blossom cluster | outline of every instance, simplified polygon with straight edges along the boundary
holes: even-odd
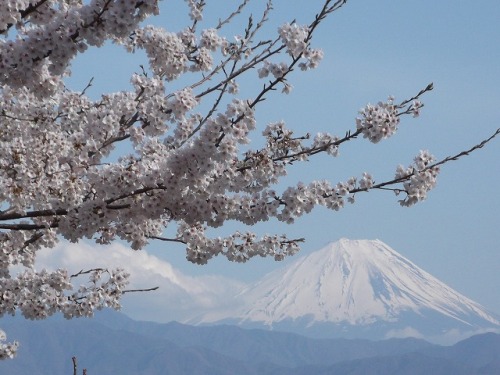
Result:
[[[356,118],[357,129],[362,132],[363,136],[372,142],[377,143],[381,140],[392,136],[396,131],[399,124],[398,108],[394,103],[394,98],[390,97],[386,102],[380,102],[376,105],[369,104],[359,111],[360,117]]]
[[[194,21],[201,21],[203,18],[203,6],[204,2],[203,1],[191,0],[184,0],[188,3],[190,10],[189,14],[191,19]]]
[[[23,10],[28,8],[32,1],[6,0],[0,8],[0,30],[7,31],[14,22],[18,27],[18,36],[14,39],[0,39],[0,82],[13,87],[27,87],[39,95],[48,95],[62,88],[61,76],[65,73],[71,60],[79,53],[83,52],[90,46],[102,46],[107,39],[119,40],[127,37],[139,24],[147,16],[158,12],[157,0],[116,1],[92,0],[87,4],[62,1],[48,1],[37,7],[35,12],[28,13],[23,17]],[[22,24],[28,21],[28,27]]]
[[[133,36],[127,43],[127,47],[132,50],[136,48],[144,49],[149,59],[150,66],[156,75],[164,77],[168,80],[173,80],[177,78],[186,71],[188,59],[186,48],[188,47],[185,43],[186,38],[182,38],[175,33],[169,32],[161,28],[152,26],[147,26],[136,30]]]
[[[406,181],[403,184],[403,189],[406,194],[404,199],[399,201],[400,205],[408,207],[411,206],[420,201],[426,199],[428,191],[435,187],[438,173],[439,174],[440,170],[439,166],[433,166],[432,164],[435,160],[434,156],[425,150],[420,152],[414,159],[413,164],[406,168],[401,165],[396,169],[395,179],[401,179]]]
[[[78,275],[69,276],[66,270],[59,269],[53,272],[27,270],[19,274],[14,278],[0,278],[0,317],[6,314],[14,315],[17,308],[26,319],[43,319],[61,311],[65,318],[93,316],[93,311],[106,307],[119,308],[119,301],[128,283],[128,274],[121,269],[111,270],[98,269],[86,272],[90,274],[88,285],[82,285],[71,294],[73,288],[70,279]],[[0,330],[0,359],[13,358],[19,345],[17,342],[5,343],[6,337],[4,332]]]
[[[188,28],[176,33],[169,32],[162,28],[148,25],[144,27],[136,29],[129,38],[120,40],[128,50],[132,52],[138,49],[143,49],[146,53],[149,59],[149,65],[154,74],[169,81],[177,79],[184,73],[188,71],[192,72],[209,71],[213,68],[213,53],[219,50],[223,54],[227,53],[228,43],[225,38],[219,36],[216,30],[212,28],[203,30],[199,37],[190,29]]]
[[[339,148],[337,143],[340,138],[325,132],[317,133],[313,140],[312,149],[316,149],[323,150],[328,154],[335,157],[339,155]]]
[[[293,255],[299,251],[298,243],[303,241],[303,239],[289,240],[286,236],[268,235],[258,239],[254,233],[248,232],[243,233],[237,232],[227,237],[219,237],[212,239],[208,238],[205,233],[206,228],[200,225],[193,226],[182,224],[178,230],[179,238],[186,242],[187,246],[187,259],[194,263],[201,264],[205,264],[213,257],[221,254],[230,260],[236,262],[245,262],[256,255],[261,257],[272,256],[276,260],[281,260],[288,256]]]
[[[265,61],[262,67],[258,69],[258,74],[259,78],[263,78],[268,77],[270,73],[274,78],[279,79],[285,76],[288,70],[288,65],[284,62],[278,63],[274,63],[267,61]]]
[[[21,21],[21,11],[29,6],[30,0],[5,0],[0,7],[0,30],[6,30],[11,25],[16,24]]]
[[[285,80],[285,76],[290,72],[293,65],[297,62],[301,70],[304,71],[317,68],[323,57],[323,51],[320,49],[310,48],[309,43],[311,35],[310,27],[306,26],[300,26],[295,23],[286,23],[277,30],[287,53],[293,58],[292,66],[284,62],[274,62],[266,59],[258,70],[258,74],[259,78],[265,78],[271,75],[278,81],[283,83],[282,93],[289,94],[292,90],[293,86]]]
[[[305,26],[300,26],[295,23],[290,24],[286,23],[279,27],[279,34],[287,49],[287,53],[288,53],[293,57],[297,57],[306,51],[308,46],[309,32],[309,28]]]
[[[92,316],[94,310],[109,307],[118,308],[120,298],[128,282],[128,274],[121,269],[111,270],[98,269],[90,271],[89,284],[80,286],[77,290],[71,293],[73,286],[70,279],[76,276],[69,276],[66,270],[59,269],[53,272],[44,270],[37,272],[30,270],[26,270],[15,277],[0,279],[0,287],[2,291],[0,298],[0,316],[7,314],[14,315],[18,308],[24,317],[33,320],[43,319],[61,311],[66,318]]]
[[[302,70],[315,69],[323,58],[323,51],[320,49],[311,48],[309,45],[310,33],[310,28],[307,26],[300,26],[295,23],[290,24],[285,22],[279,29],[279,34],[283,43],[286,47],[286,51],[295,59],[302,57],[306,61],[300,61],[299,66]],[[261,75],[260,71],[258,75]]]
[[[419,100],[413,100],[409,108],[409,114],[410,112],[413,116],[414,117],[418,117],[420,114],[422,106],[423,108],[423,103]]]
[[[8,339],[4,331],[0,329],[0,360],[9,359],[14,357],[18,349],[19,343],[15,341],[10,343],[6,343],[4,342]]]

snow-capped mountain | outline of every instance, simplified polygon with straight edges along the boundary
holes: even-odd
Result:
[[[436,342],[452,342],[479,330],[500,330],[500,320],[475,302],[462,295],[420,268],[379,240],[374,241],[341,239],[307,256],[303,256],[284,268],[270,273],[259,281],[242,291],[236,298],[240,304],[235,309],[208,313],[190,322],[200,324],[228,322],[248,326],[291,330],[315,336],[334,336],[379,338],[409,336],[423,337]]]

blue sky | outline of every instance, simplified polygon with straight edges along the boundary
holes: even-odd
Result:
[[[268,122],[283,120],[298,133],[326,131],[341,135],[354,128],[357,111],[367,103],[386,99],[389,94],[401,100],[412,96],[432,81],[435,89],[423,97],[424,107],[419,119],[405,118],[398,132],[393,138],[375,145],[361,139],[340,149],[340,158],[320,156],[301,166],[294,166],[283,183],[327,179],[336,182],[370,171],[378,181],[392,178],[397,164],[409,164],[420,149],[428,149],[439,159],[472,146],[500,127],[498,112],[500,104],[500,1],[484,0],[472,4],[462,0],[424,0],[417,2],[394,0],[352,0],[322,24],[313,40],[313,45],[324,49],[325,57],[318,70],[291,75],[293,91],[289,96],[274,94],[257,110],[260,129]],[[401,208],[390,192],[371,192],[357,196],[357,202],[338,212],[317,209],[291,226],[275,222],[255,227],[258,233],[283,233],[308,239],[302,248],[302,254],[307,254],[343,237],[354,239],[380,239],[424,269],[459,291],[493,311],[500,312],[500,193],[500,140],[496,140],[484,149],[443,168],[436,187],[426,201],[412,208]],[[116,46],[92,50],[77,58],[73,65],[73,76],[67,83],[74,89],[83,88],[90,77],[95,77],[91,95],[129,88],[128,77],[141,64],[148,64],[144,57],[127,55]],[[187,263],[182,246],[154,242],[146,249],[188,276],[218,275],[250,282],[291,260],[277,263],[270,259],[257,259],[243,265],[218,259],[203,267]],[[292,1],[276,0],[268,30],[274,33],[280,23],[294,19],[299,23],[309,23],[322,1]],[[151,22],[176,32],[187,24],[186,7],[182,0],[162,1],[161,15]],[[208,19],[216,19],[227,13],[227,2],[208,1]],[[245,227],[230,225],[218,234]],[[262,2],[254,1],[257,10]]]

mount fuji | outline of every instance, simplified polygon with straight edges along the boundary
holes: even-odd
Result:
[[[224,323],[237,324],[244,327],[263,328],[290,331],[314,337],[333,337],[381,339],[395,337],[413,337],[424,338],[432,342],[445,344],[452,343],[478,332],[491,331],[500,331],[500,319],[477,303],[462,295],[420,268],[381,241],[341,239],[309,255],[299,258],[293,263],[282,269],[271,272],[255,283],[246,288],[235,297],[236,307],[222,311],[209,312],[190,320],[189,324],[217,324]]]

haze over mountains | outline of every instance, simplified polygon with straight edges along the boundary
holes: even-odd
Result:
[[[73,374],[71,357],[77,356],[80,374],[84,367],[89,375],[235,375],[318,375],[323,374],[352,375],[385,375],[389,374],[408,375],[498,375],[500,371],[500,335],[492,333],[478,335],[448,347],[434,345],[422,340],[410,338],[379,341],[335,339],[313,339],[290,333],[243,329],[233,326],[218,326],[196,327],[173,322],[164,324],[134,321],[117,312],[101,311],[92,319],[74,319],[69,321],[56,317],[43,321],[27,321],[16,318],[8,318],[2,321],[3,327],[22,343],[17,358],[13,360],[0,361],[0,374],[16,375],[51,374]]]
[[[293,375],[320,374],[479,375],[500,373],[500,334],[500,324],[497,316],[438,280],[380,241],[343,239],[307,256],[300,257],[282,269],[270,273],[252,285],[235,284],[224,286],[229,280],[207,279],[208,283],[195,286],[202,280],[179,274],[175,269],[166,269],[163,280],[171,280],[173,296],[181,295],[185,301],[203,294],[206,287],[217,297],[194,309],[190,303],[182,305],[173,297],[172,302],[190,325],[173,322],[163,324],[135,321],[120,313],[111,311],[99,311],[94,319],[75,319],[68,321],[56,316],[45,321],[31,322],[19,317],[2,319],[1,326],[12,340],[20,340],[21,348],[17,360],[0,362],[0,374],[18,375],[71,373],[71,356],[77,356],[82,368],[86,367],[90,374],[186,374]],[[149,277],[157,277],[156,269],[162,271],[156,261],[149,257],[144,259],[150,271]],[[459,342],[463,338],[487,331],[493,332],[480,334]],[[456,344],[452,346],[439,346],[434,343]],[[212,302],[218,300],[225,301],[220,306]],[[264,329],[241,329],[256,327]]]
[[[448,344],[478,332],[500,329],[500,320],[480,305],[457,292],[417,266],[381,241],[341,239],[307,256],[301,257],[287,267],[270,273],[260,280],[243,290],[236,298],[239,305],[227,309],[205,313],[186,322],[193,324],[231,323],[247,327],[266,328],[296,332],[315,337],[335,337],[380,339],[394,337],[419,337],[435,342]]]

